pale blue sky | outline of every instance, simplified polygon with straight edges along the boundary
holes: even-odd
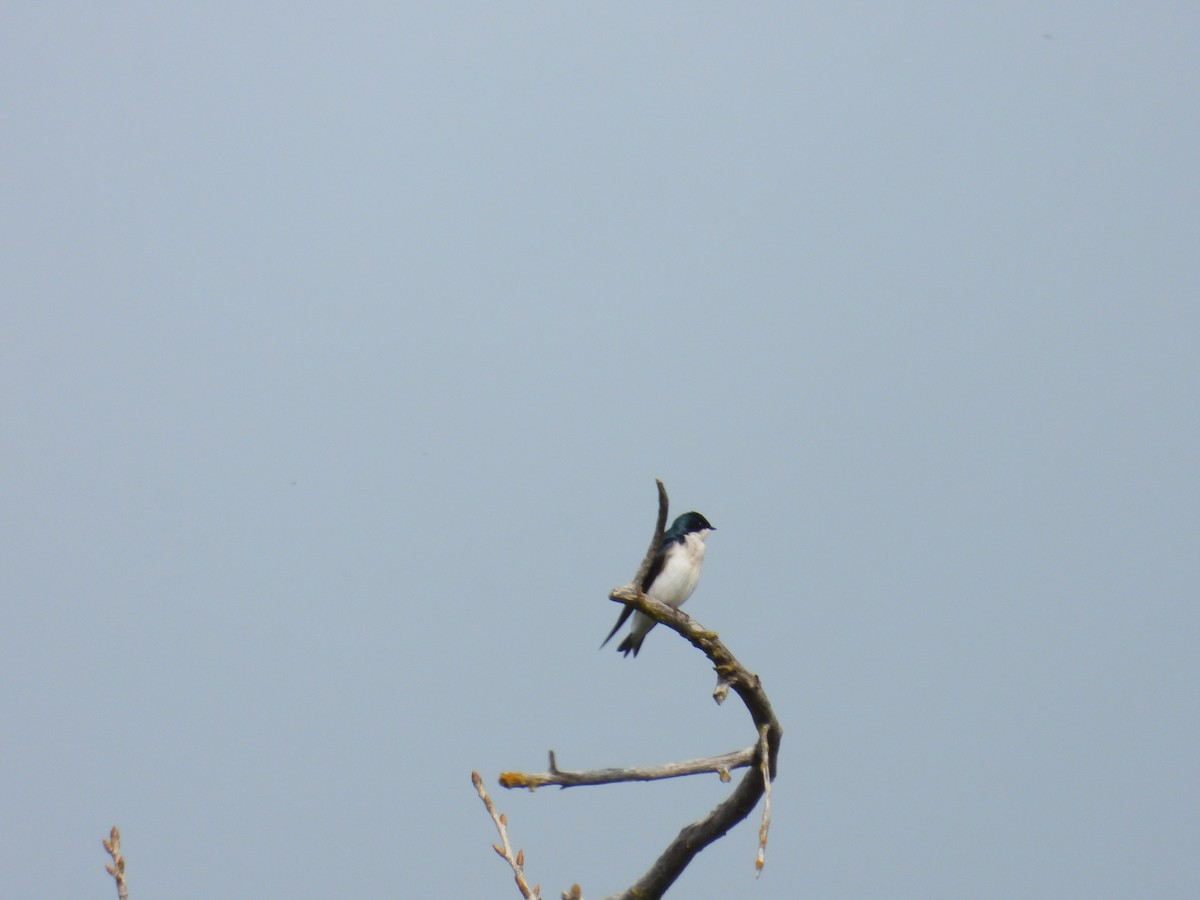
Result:
[[[714,706],[705,659],[660,628],[635,662],[596,648],[618,613],[604,594],[633,575],[654,519],[654,477],[664,478],[676,512],[698,508],[718,527],[690,611],[761,675],[785,728],[766,873],[753,881],[756,825],[743,825],[699,858],[675,888],[681,898],[1188,898],[1200,895],[1200,563],[1200,359],[1200,12],[1185,4],[858,4],[842,9],[794,4],[156,4],[8,3],[0,11],[2,236],[0,627],[0,864],[12,897],[113,897],[99,842],[113,822],[124,830],[133,899],[517,896],[468,773],[542,768],[551,746],[567,768],[652,763],[734,750],[753,739],[744,709]],[[714,779],[495,796],[547,897],[578,881],[593,899],[622,888],[729,789]]]

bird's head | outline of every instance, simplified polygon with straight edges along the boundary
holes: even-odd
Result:
[[[680,537],[694,533],[699,534],[701,538],[706,537],[708,532],[716,530],[701,513],[691,511],[678,516],[668,531],[669,536]]]

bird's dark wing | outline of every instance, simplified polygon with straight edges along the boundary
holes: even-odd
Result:
[[[650,587],[662,571],[665,563],[666,555],[666,548],[669,542],[668,540],[664,539],[649,568],[639,588],[645,594]]]
[[[606,645],[627,620],[633,612],[633,607],[626,605],[623,609],[615,625],[600,646],[602,648]]]
[[[664,549],[667,542],[665,540],[654,558],[639,588],[643,594],[654,581],[662,571],[665,560],[665,554]],[[634,611],[633,607],[627,605],[621,612],[615,625],[600,646],[605,646],[628,619]]]

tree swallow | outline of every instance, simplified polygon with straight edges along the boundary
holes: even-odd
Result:
[[[699,513],[693,511],[680,515],[664,533],[661,544],[640,586],[641,592],[677,609],[690,597],[698,582],[705,553],[705,540],[715,528]],[[633,620],[631,631],[616,648],[627,657],[631,652],[636,657],[646,634],[658,623],[627,605],[622,611],[614,627],[601,646],[605,646],[632,614]]]

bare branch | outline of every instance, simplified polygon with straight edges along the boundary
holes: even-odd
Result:
[[[630,888],[617,896],[623,900],[646,900],[650,898],[660,898],[700,851],[723,836],[735,825],[747,817],[754,808],[762,794],[762,782],[757,770],[750,770],[742,779],[729,797],[702,819],[685,826],[650,869]]]
[[[624,900],[643,900],[661,897],[697,854],[748,816],[765,792],[765,784],[775,777],[778,751],[782,730],[758,677],[745,668],[726,648],[715,632],[707,631],[686,614],[628,587],[613,589],[609,598],[630,606],[677,632],[706,655],[712,663],[718,677],[714,698],[720,704],[731,688],[742,699],[760,736],[759,747],[765,747],[766,759],[762,759],[762,750],[758,750],[760,768],[765,765],[765,776],[758,771],[747,772],[732,794],[705,817],[685,827],[646,873],[620,897]]]
[[[627,587],[614,588],[609,596],[611,600],[629,605],[656,621],[677,632],[709,658],[718,676],[718,688],[713,695],[719,704],[731,687],[742,700],[753,718],[756,729],[765,724],[771,726],[771,777],[775,775],[777,743],[782,731],[758,677],[745,668],[721,642],[717,633],[705,629],[684,612],[672,608],[654,598]]]
[[[104,847],[112,859],[112,863],[105,866],[107,872],[114,878],[117,887],[119,900],[128,900],[128,894],[125,876],[125,861],[120,849],[120,834],[118,828],[114,825],[111,830],[109,838],[102,841]]]
[[[759,752],[755,746],[714,757],[677,762],[653,766],[574,771],[562,770],[557,767],[554,750],[549,752],[549,770],[544,773],[527,773],[505,772],[499,775],[499,784],[506,788],[526,788],[533,790],[542,786],[558,786],[562,788],[634,781],[648,781],[707,773],[717,773],[725,783],[730,780],[729,771],[754,764]]]
[[[759,768],[762,775],[764,793],[762,822],[759,833],[759,849],[755,864],[756,868],[756,877],[760,876],[765,863],[765,851],[767,843],[770,823],[770,815],[772,780],[770,773],[770,762],[771,756],[768,739],[769,727],[764,725],[759,727]]]
[[[514,857],[507,834],[506,817],[502,814],[498,814],[483,785],[482,779],[477,772],[472,772],[472,781],[499,833],[503,847],[493,844],[493,849],[511,865],[515,881],[525,900],[540,900],[540,886],[529,887],[523,868],[524,860],[523,851],[519,850]]]
[[[757,739],[754,747],[717,757],[655,767],[571,772],[559,770],[552,750],[547,774],[503,773],[499,782],[504,786],[534,788],[543,785],[573,786],[662,778],[713,771],[720,773],[723,781],[729,780],[729,769],[753,764],[728,797],[704,817],[684,827],[646,873],[619,897],[623,900],[652,900],[662,897],[695,856],[745,818],[766,795],[755,870],[762,873],[770,819],[770,787],[776,773],[782,729],[757,675],[746,669],[721,642],[717,634],[703,628],[688,615],[640,592],[640,587],[661,544],[669,503],[663,482],[657,479],[659,506],[654,536],[632,584],[611,590],[610,599],[626,605],[677,632],[708,657],[718,677],[713,696],[719,705],[732,689],[744,703],[754,723]],[[495,848],[518,871],[522,857],[513,862],[503,830],[503,817],[497,818],[477,774],[473,773],[475,785],[501,831],[506,849]],[[563,896],[578,896],[577,888]]]

